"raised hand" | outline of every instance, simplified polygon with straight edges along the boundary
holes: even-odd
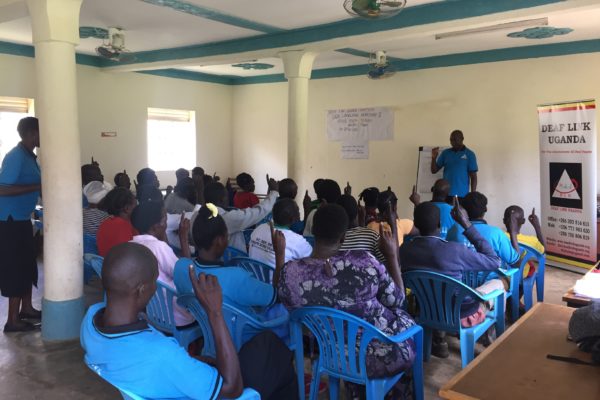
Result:
[[[350,186],[349,182],[347,182],[347,186],[344,189],[344,194],[347,195],[351,195],[352,191],[352,187]]]
[[[216,172],[214,172],[212,178],[214,179],[212,180],[216,182],[220,181],[220,177],[216,175]]]
[[[415,206],[420,204],[421,200],[420,196],[417,191],[416,186],[417,185],[413,185],[413,187],[411,195],[410,194],[409,199]]]
[[[305,213],[307,213],[311,206],[312,201],[311,198],[308,193],[308,190],[306,190],[302,203]]]
[[[465,209],[461,207],[456,196],[454,196],[453,201],[453,208],[451,211],[451,215],[456,222],[464,229],[468,229],[471,225],[468,215]]]
[[[93,155],[91,158],[91,164],[95,166],[99,166],[99,163],[98,162],[94,160]]]
[[[531,215],[528,216],[528,219],[531,224],[535,227],[539,227],[540,226],[540,222],[538,217],[535,213],[535,208],[533,208],[532,211]]]
[[[361,200],[360,197],[357,204],[358,208],[358,212],[357,216],[358,220],[358,225],[361,226],[365,226],[366,224],[366,208],[361,204]]]
[[[185,217],[185,213],[182,213],[181,216],[179,225],[179,229],[178,231],[180,236],[184,236],[187,238],[190,231],[190,220]]]
[[[381,252],[387,260],[397,259],[398,245],[397,237],[394,234],[393,227],[391,231],[384,229],[384,225],[382,221],[379,224],[379,232],[380,236],[379,241],[379,248]],[[390,228],[391,227],[396,224],[394,223]]]
[[[278,191],[279,189],[279,182],[272,178],[271,179],[267,173],[266,178],[268,187],[268,191],[270,192],[273,191]]]
[[[212,275],[207,275],[202,273],[196,278],[194,265],[190,263],[189,270],[189,274],[194,293],[207,314],[222,314],[222,290],[216,277]]]
[[[432,148],[432,159],[436,160],[439,154],[439,147],[436,147]]]
[[[270,228],[273,247],[276,257],[281,254],[285,255],[286,241],[284,234],[280,230],[276,230],[273,225],[272,220],[269,223]]]

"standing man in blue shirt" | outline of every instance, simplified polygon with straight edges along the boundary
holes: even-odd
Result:
[[[25,320],[41,320],[41,312],[32,307],[32,286],[37,284],[38,275],[35,246],[31,220],[31,214],[34,210],[41,190],[41,175],[34,149],[40,146],[38,118],[27,117],[20,120],[17,127],[21,140],[18,145],[5,155],[0,171],[0,289],[1,295],[9,298],[8,318],[3,332],[15,332],[33,330],[37,326]]]
[[[475,153],[469,149],[463,144],[464,138],[462,131],[458,130],[454,130],[450,136],[451,148],[444,150],[440,155],[438,146],[432,149],[432,153],[431,172],[434,174],[443,168],[443,178],[450,183],[450,197],[457,196],[461,199],[469,192],[476,191],[477,185],[477,174],[478,168]]]

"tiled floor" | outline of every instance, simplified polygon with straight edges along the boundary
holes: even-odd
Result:
[[[40,333],[0,334],[0,400],[15,400],[44,399],[48,400],[81,399],[119,399],[120,397],[114,389],[90,371],[83,362],[83,354],[78,341],[62,343],[49,343],[42,341]],[[433,357],[425,365],[425,399],[437,399],[437,392],[440,387],[460,370],[460,356],[458,339],[450,337],[449,341],[451,356],[444,360]],[[548,267],[546,274],[546,302],[560,304],[562,295],[579,277],[577,274]],[[86,299],[89,304],[96,302],[102,297],[98,281],[86,287]],[[5,322],[7,308],[6,299],[0,297],[0,325]],[[39,307],[41,296],[41,290],[34,290],[34,304]],[[478,345],[478,352],[483,349]],[[42,275],[39,283],[43,282]]]

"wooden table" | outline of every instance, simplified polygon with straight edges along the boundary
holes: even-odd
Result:
[[[568,307],[579,308],[590,304],[592,300],[588,297],[576,294],[574,292],[573,288],[571,288],[562,296],[562,301],[566,303]]]
[[[567,341],[568,323],[574,308],[542,303],[537,303],[533,308],[463,370],[448,382],[439,392],[443,399],[470,400],[482,399],[489,400],[538,400],[562,400],[566,399],[587,400],[600,400],[600,366],[579,365],[547,359],[547,354],[578,358],[587,361],[591,361],[591,356],[578,350],[573,342]]]

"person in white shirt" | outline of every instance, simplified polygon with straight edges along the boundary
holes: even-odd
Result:
[[[214,182],[207,185],[204,191],[204,195],[206,203],[212,203],[217,207],[219,215],[223,218],[226,224],[229,235],[229,246],[247,253],[246,243],[243,234],[243,230],[254,226],[270,213],[279,195],[278,190],[278,182],[267,175],[267,180],[269,193],[265,199],[255,206],[250,208],[226,210],[228,203],[228,194],[226,189],[220,182]]]
[[[273,208],[273,216],[274,228],[281,231],[284,235],[286,240],[285,257],[285,262],[291,260],[304,258],[309,256],[312,252],[312,246],[308,243],[304,237],[290,230],[290,226],[300,219],[299,209],[297,204],[292,199],[280,198],[275,204]],[[266,223],[259,226],[252,232],[249,247],[249,257],[275,267],[275,253],[273,248],[270,225]]]
[[[167,242],[166,232],[167,224],[167,215],[164,206],[161,202],[156,202],[150,201],[139,204],[132,212],[131,221],[140,234],[133,237],[131,242],[140,244],[151,250],[158,262],[158,267],[159,273],[158,280],[176,290],[173,280],[173,271],[178,258]],[[183,245],[181,250],[184,257],[190,257],[188,238],[190,227],[190,222],[183,214],[180,218],[179,233],[180,240]],[[185,309],[177,305],[175,297],[173,300],[175,322],[177,326],[185,326],[195,322],[194,317]]]

